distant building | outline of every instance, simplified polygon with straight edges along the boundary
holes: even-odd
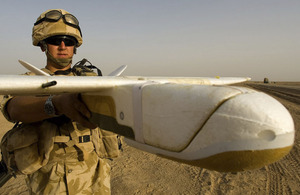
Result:
[[[269,83],[269,79],[268,78],[264,78],[264,83]]]

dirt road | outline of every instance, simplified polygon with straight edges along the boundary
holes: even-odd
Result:
[[[112,194],[194,194],[253,194],[257,195],[274,194],[300,194],[300,136],[299,132],[300,128],[300,83],[276,83],[264,84],[256,82],[249,82],[241,85],[263,91],[271,95],[281,102],[291,113],[295,123],[296,133],[296,138],[294,147],[291,153],[278,162],[257,170],[235,173],[220,173],[167,160],[148,153],[143,152],[128,146],[124,144],[124,151],[120,157],[112,162]],[[12,179],[0,189],[0,194],[28,194],[23,177],[21,175],[16,179]],[[1,118],[0,122],[1,126],[1,130],[10,125]],[[4,132],[0,132],[1,137]]]

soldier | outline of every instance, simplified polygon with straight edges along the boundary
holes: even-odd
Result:
[[[7,97],[2,103],[2,111],[7,120],[14,122],[20,121],[24,124],[29,124],[33,127],[37,126],[38,130],[38,137],[47,137],[46,133],[54,133],[53,144],[38,143],[38,147],[44,147],[43,149],[38,148],[39,151],[44,150],[49,151],[49,155],[44,155],[44,160],[47,159],[47,164],[27,175],[27,182],[29,190],[32,194],[110,194],[110,166],[104,157],[108,157],[96,151],[95,147],[99,147],[101,140],[101,136],[97,136],[99,140],[92,138],[92,134],[101,134],[101,130],[88,120],[91,116],[90,112],[86,106],[80,99],[80,94],[63,94],[61,95],[39,96],[23,96]],[[47,64],[43,70],[51,75],[61,75],[76,76],[71,67],[73,55],[76,53],[76,48],[82,44],[82,36],[78,21],[75,16],[64,10],[60,9],[46,11],[40,15],[34,25],[32,36],[34,46],[39,46],[46,55],[47,59]],[[33,75],[33,73],[25,73],[29,75]]]

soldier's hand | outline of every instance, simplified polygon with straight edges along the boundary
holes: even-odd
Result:
[[[97,127],[96,125],[92,123],[88,120],[91,116],[91,114],[87,107],[80,99],[80,95],[78,94],[62,94],[60,95],[55,95],[52,100],[57,112],[59,112],[56,114],[63,114],[72,120],[73,120],[88,128],[93,129]]]

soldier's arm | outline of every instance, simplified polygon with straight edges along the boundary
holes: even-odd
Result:
[[[17,96],[13,98],[7,103],[7,112],[9,116],[12,121],[20,121],[26,123],[30,123],[44,120],[45,119],[50,118],[50,116],[46,115],[46,114],[44,110],[44,104],[48,97],[47,96],[43,97],[25,96]]]
[[[7,105],[7,111],[12,121],[20,121],[26,123],[31,123],[40,121],[53,117],[46,114],[44,109],[45,103],[48,98],[47,96],[43,97],[29,96],[17,96],[10,100]],[[89,111],[83,102],[78,99],[78,94],[63,94],[61,95],[55,95],[52,99],[53,104],[56,110],[56,114],[63,114],[86,127],[91,128],[96,128],[96,126],[87,120],[91,116]]]

